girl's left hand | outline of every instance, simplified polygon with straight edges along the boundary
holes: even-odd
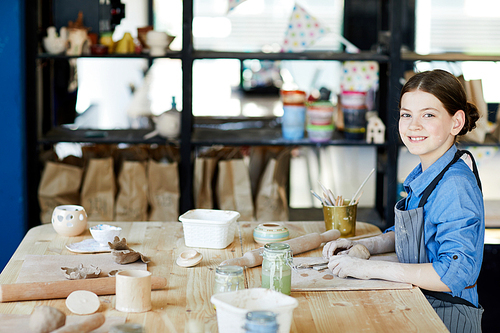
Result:
[[[361,279],[370,279],[369,273],[372,262],[368,260],[352,257],[345,255],[339,256],[331,256],[329,262],[328,267],[333,273],[341,278],[350,277]]]

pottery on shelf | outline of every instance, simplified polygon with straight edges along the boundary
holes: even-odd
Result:
[[[151,30],[146,33],[146,42],[150,49],[150,56],[165,56],[168,47],[175,37],[163,32]]]
[[[66,27],[62,27],[60,30],[60,35],[58,35],[54,26],[52,26],[47,28],[47,37],[43,37],[43,44],[44,48],[48,53],[53,54],[59,54],[63,53],[66,49],[68,37],[68,35]]]
[[[84,54],[90,54],[90,41],[88,35],[87,29],[79,28],[70,28],[68,35],[68,47],[66,50],[66,55],[77,56]]]
[[[56,207],[53,212],[52,217],[52,223],[53,227],[57,233],[61,235],[70,237],[80,235],[87,227],[87,214],[82,206],[74,205],[62,205]]]
[[[286,241],[289,237],[289,233],[288,229],[284,226],[277,223],[268,222],[260,224],[254,229],[253,234],[254,241],[259,244],[263,244],[279,242]]]
[[[148,139],[157,135],[170,139],[179,137],[181,128],[181,113],[176,109],[175,96],[172,99],[172,108],[169,110],[164,112],[158,116],[151,118],[155,124],[155,130],[145,135],[144,138]]]

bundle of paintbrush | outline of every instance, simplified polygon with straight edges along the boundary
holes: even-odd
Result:
[[[323,206],[343,206],[347,203],[349,205],[354,205],[358,203],[360,198],[363,193],[361,190],[375,170],[373,168],[369,174],[355,193],[349,201],[345,200],[341,195],[335,196],[332,191],[324,186],[318,180],[318,182],[321,187],[323,191],[323,197],[319,195],[311,189],[311,193],[319,200],[320,200]]]

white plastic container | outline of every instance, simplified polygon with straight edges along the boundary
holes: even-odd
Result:
[[[222,249],[227,247],[234,239],[236,227],[236,221],[240,214],[235,211],[222,210],[204,209],[194,209],[183,214],[179,218],[183,225],[184,237],[186,246],[191,247],[205,248]]]
[[[218,327],[219,333],[244,333],[245,316],[247,312],[258,310],[266,310],[274,312],[277,316],[277,320],[279,327],[279,333],[289,333],[293,316],[293,311],[298,305],[298,301],[294,298],[272,290],[263,288],[252,288],[230,292],[215,294],[211,297],[211,301],[216,308]]]

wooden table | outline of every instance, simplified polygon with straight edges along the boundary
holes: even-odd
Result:
[[[252,231],[258,222],[238,222],[238,234],[227,248],[222,250],[198,249],[203,255],[203,260],[196,267],[182,268],[175,264],[176,257],[187,248],[184,244],[182,224],[178,222],[113,222],[123,228],[121,236],[126,238],[130,247],[149,256],[153,262],[148,264],[148,269],[153,275],[167,277],[168,284],[166,289],[152,292],[152,311],[139,314],[123,313],[114,309],[114,296],[100,296],[101,306],[99,310],[108,317],[126,317],[127,322],[139,323],[145,327],[148,333],[159,332],[189,332],[189,327],[204,326],[206,332],[217,332],[217,324],[216,313],[210,301],[214,282],[215,268],[224,260],[241,256],[244,252],[259,247],[253,242]],[[299,306],[294,312],[291,332],[330,332],[334,330],[340,332],[447,332],[446,328],[418,288],[401,290],[310,292],[292,292],[292,296],[298,300]],[[65,246],[91,237],[89,230],[77,237],[65,237],[57,235],[50,224],[32,228],[27,234],[0,276],[0,284],[15,283],[26,255],[78,255],[67,250]],[[66,308],[64,299],[55,300],[0,303],[0,315],[5,314],[30,315],[36,305],[49,305],[57,308],[69,316],[73,314]],[[284,222],[290,231],[290,237],[296,237],[313,232],[325,232],[324,222]],[[261,267],[246,269],[245,275],[248,288],[260,287]],[[377,227],[364,223],[357,223],[357,236],[361,237],[381,233]],[[306,256],[321,256],[321,248],[302,254]]]

